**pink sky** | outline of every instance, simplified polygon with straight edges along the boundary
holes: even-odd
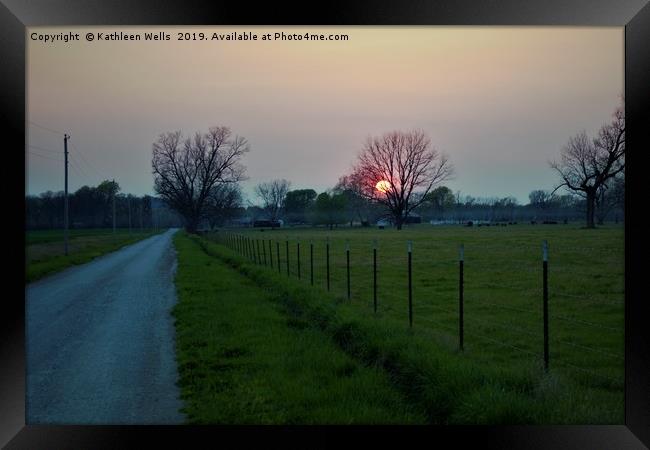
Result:
[[[250,180],[243,184],[248,194],[255,183],[283,177],[291,181],[293,188],[313,188],[320,192],[333,186],[352,164],[366,137],[397,129],[422,128],[437,148],[449,155],[458,175],[446,184],[455,191],[474,196],[514,196],[523,203],[532,189],[552,189],[557,178],[546,162],[556,157],[568,138],[583,129],[592,134],[609,119],[624,91],[624,28],[620,27],[215,27],[36,27],[28,29],[28,121],[72,135],[70,191],[114,177],[126,193],[152,194],[151,145],[159,133],[180,129],[187,135],[214,125],[227,125],[251,142],[251,151],[244,160]],[[62,135],[33,126],[29,130],[27,193],[63,189]],[[269,42],[175,41],[176,32],[227,32],[346,33],[349,41]],[[86,42],[85,32],[138,32],[163,30],[173,35],[169,42],[138,41]],[[29,40],[31,32],[57,33],[75,31],[82,36],[81,42],[47,43]]]

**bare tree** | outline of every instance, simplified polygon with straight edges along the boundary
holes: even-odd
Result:
[[[557,171],[562,179],[562,183],[557,186],[553,192],[562,187],[574,192],[586,199],[586,228],[595,228],[594,219],[598,192],[612,179],[625,170],[625,122],[624,111],[621,106],[614,113],[614,120],[600,129],[598,137],[590,139],[584,131],[571,138],[561,152],[561,162],[550,162],[551,167]]]
[[[153,145],[152,165],[154,178],[154,189],[167,204],[184,218],[186,229],[190,232],[195,232],[200,222],[204,218],[207,199],[212,188],[219,183],[234,183],[242,180],[245,169],[240,162],[243,155],[250,150],[246,138],[233,136],[229,127],[219,126],[210,128],[207,133],[196,133],[193,138],[186,138],[181,146],[182,135],[180,131],[163,133]]]
[[[595,217],[598,225],[603,225],[605,220],[611,211],[618,208],[623,210],[624,206],[624,201],[625,183],[623,177],[615,177],[611,182],[606,185],[602,185],[598,191],[596,196],[595,209]]]
[[[209,193],[206,204],[206,216],[211,229],[214,229],[215,226],[221,226],[228,220],[235,216],[239,208],[243,206],[243,200],[239,184],[235,183],[219,183],[212,187]]]
[[[274,221],[278,220],[283,209],[286,195],[289,190],[291,183],[284,179],[282,179],[258,184],[255,188],[255,192],[262,200],[264,209],[268,215],[269,220]]]
[[[358,160],[350,176],[359,184],[359,194],[372,201],[383,205],[392,216],[397,229],[401,229],[410,212],[424,201],[429,191],[437,184],[449,178],[454,172],[447,156],[434,149],[428,136],[421,129],[411,131],[393,131],[378,137],[369,137],[358,156]]]

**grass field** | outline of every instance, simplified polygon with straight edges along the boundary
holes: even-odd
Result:
[[[504,227],[436,227],[422,225],[403,230],[351,229],[327,230],[323,229],[241,230],[236,231],[253,239],[263,240],[268,266],[258,265],[219,245],[213,251],[263,284],[292,292],[314,307],[323,302],[334,306],[333,315],[346,317],[357,326],[389,335],[407,333],[401,350],[383,338],[361,339],[354,345],[388,347],[399,353],[419,352],[414,361],[400,363],[407,372],[422,363],[418,358],[445,361],[448,370],[418,369],[422,376],[456,377],[461,386],[476,372],[483,385],[465,385],[467,392],[448,387],[458,397],[440,418],[423,395],[417,403],[430,412],[429,421],[450,423],[501,423],[505,418],[526,423],[623,423],[624,419],[624,315],[624,235],[622,227],[604,227],[594,230],[581,229],[578,225],[519,225]],[[549,240],[550,373],[544,374],[542,367],[542,240]],[[465,246],[465,351],[458,352],[458,244]],[[413,241],[413,329],[408,328],[407,241]],[[372,239],[378,240],[378,312],[373,314],[372,281]],[[331,291],[325,292],[325,241],[329,236]],[[351,301],[347,300],[345,244],[350,241]],[[315,288],[310,287],[309,242],[313,241]],[[301,280],[297,279],[297,241],[301,241]],[[227,243],[226,234],[235,230],[224,230],[209,237]],[[289,244],[290,278],[286,272],[286,240]],[[280,270],[278,274],[276,241],[280,243]],[[270,269],[269,239],[275,265]],[[495,385],[502,385],[505,397],[497,393]],[[375,358],[365,356],[367,363]]]
[[[174,237],[179,263],[175,281],[180,301],[174,309],[177,333],[177,357],[179,365],[180,383],[189,423],[286,424],[333,423],[343,424],[366,423],[425,423],[424,414],[407,405],[390,383],[386,374],[379,369],[365,366],[346,354],[320,332],[303,321],[289,318],[283,313],[281,305],[272,301],[269,294],[230,267],[203,252],[198,244],[181,232]]]
[[[99,256],[153,235],[153,230],[147,229],[142,231],[138,229],[129,234],[128,229],[117,229],[114,236],[112,229],[82,229],[80,230],[70,230],[67,257],[64,253],[64,237],[63,230],[42,230],[26,232],[26,283],[33,282],[45,276],[62,270],[71,266],[85,263]]]

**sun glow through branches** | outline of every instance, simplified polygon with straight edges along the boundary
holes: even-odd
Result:
[[[376,184],[375,188],[376,188],[378,192],[385,193],[391,189],[391,184],[389,181],[385,180],[381,180]]]

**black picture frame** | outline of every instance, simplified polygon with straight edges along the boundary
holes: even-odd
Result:
[[[5,189],[6,219],[2,221],[5,261],[10,261],[3,275],[4,284],[11,287],[2,304],[2,321],[0,345],[0,443],[8,448],[117,448],[159,444],[186,443],[199,439],[213,445],[225,445],[226,439],[236,437],[239,443],[266,436],[281,437],[286,445],[338,444],[353,432],[363,433],[366,444],[376,440],[406,444],[421,439],[428,446],[450,439],[454,446],[472,443],[491,448],[589,448],[610,449],[645,448],[650,445],[650,343],[646,321],[649,316],[643,285],[646,241],[639,203],[631,209],[632,202],[642,202],[642,151],[649,146],[648,131],[650,125],[650,4],[645,0],[596,0],[498,1],[462,0],[394,2],[389,0],[316,2],[294,5],[269,2],[259,5],[241,2],[147,0],[138,2],[121,0],[0,0],[0,121],[4,130],[4,164],[0,165]],[[627,127],[627,150],[625,245],[626,300],[625,305],[625,425],[529,426],[480,427],[476,426],[426,427],[259,427],[131,426],[25,426],[24,257],[24,191],[15,187],[22,182],[24,187],[25,160],[21,153],[25,143],[25,72],[26,26],[90,25],[516,25],[625,26],[625,103]],[[306,431],[317,435],[317,439],[293,440],[295,431]]]

